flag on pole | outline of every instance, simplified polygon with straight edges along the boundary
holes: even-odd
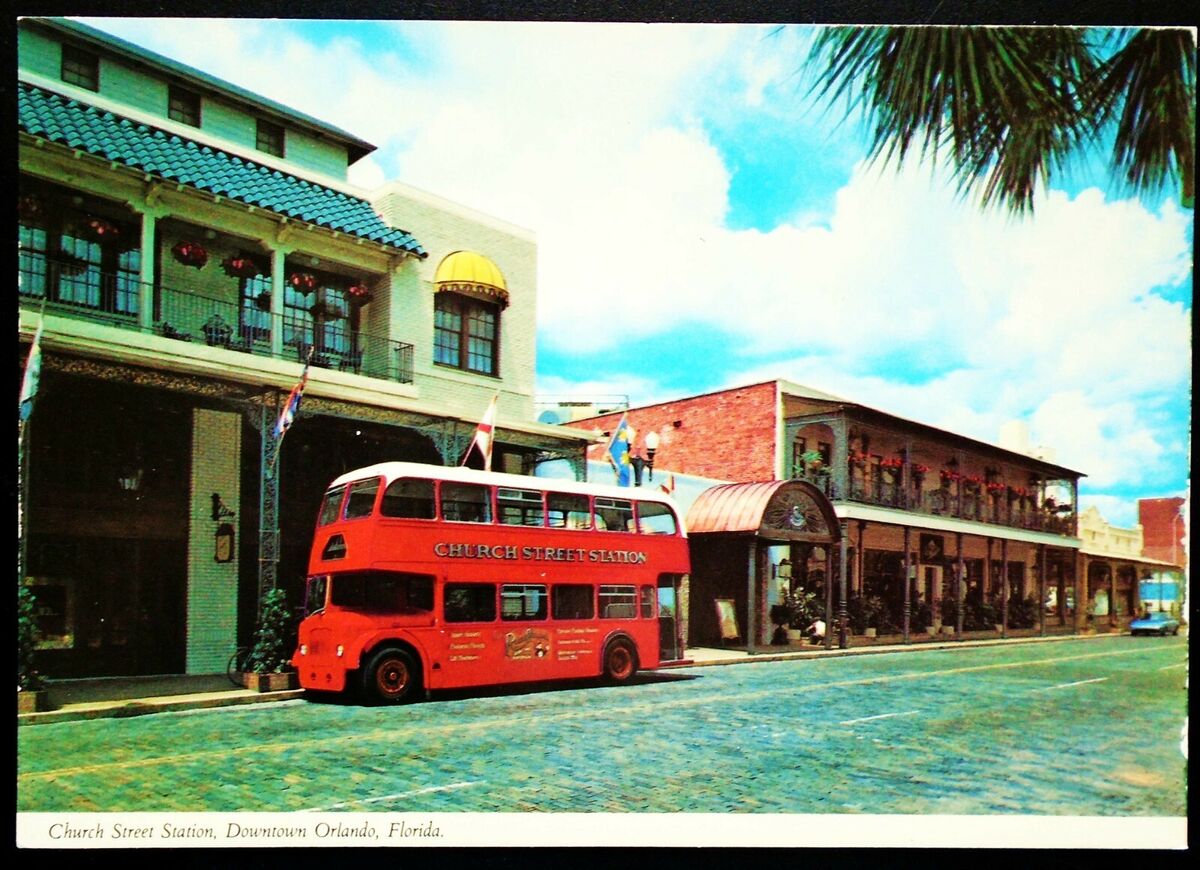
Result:
[[[462,464],[465,466],[473,448],[478,447],[484,458],[484,467],[486,471],[491,471],[493,435],[495,423],[496,410],[499,393],[497,392],[492,398],[488,408],[478,426],[471,445],[464,456]]]
[[[33,405],[39,386],[42,357],[40,344],[44,325],[44,319],[42,319],[35,333],[27,359],[19,401],[19,416],[22,423],[28,420],[32,412]]]
[[[628,422],[627,415],[623,415],[609,442],[605,454],[615,473],[617,485],[627,487],[632,485],[632,468],[629,455],[630,447],[634,437],[634,431]]]
[[[280,442],[294,421],[300,407],[303,391],[306,385],[312,354],[311,348],[305,363],[300,381],[293,387],[286,400],[274,428],[274,436]]]

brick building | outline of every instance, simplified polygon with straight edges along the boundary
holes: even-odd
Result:
[[[1143,499],[1138,500],[1138,515],[1143,537],[1142,555],[1186,569],[1187,565],[1187,542],[1188,538],[1185,512],[1185,499],[1178,497]]]
[[[494,468],[530,474],[546,459],[564,460],[576,477],[584,476],[584,437],[574,430],[535,422],[534,386],[537,247],[531,232],[394,181],[370,192],[347,182],[347,168],[375,147],[339,128],[90,27],[62,19],[25,18],[18,21],[18,276],[22,362],[40,325],[43,363],[40,389],[23,437],[24,572],[36,590],[45,636],[38,665],[48,677],[219,672],[235,647],[250,637],[260,587],[279,584],[298,603],[312,525],[326,483],[348,469],[390,459],[457,465],[493,395],[499,394]],[[312,361],[299,419],[282,443],[272,433],[282,402],[307,361]]]
[[[724,560],[739,569],[697,585],[707,568],[693,548],[693,581],[689,596],[689,644],[717,643],[714,596],[736,601],[740,626],[755,646],[770,640],[769,608],[795,589],[822,593],[829,570],[836,585],[844,575],[851,623],[880,634],[901,630],[906,599],[911,633],[982,631],[1016,630],[1073,631],[1085,625],[1079,539],[1076,534],[1079,473],[1031,455],[968,438],[785,381],[770,381],[628,410],[627,417],[636,434],[632,452],[644,454],[646,433],[657,433],[656,476],[673,472],[732,482],[803,480],[813,484],[833,505],[846,546],[844,559],[836,552],[830,569],[822,546],[792,543],[759,546],[754,568],[738,554]],[[622,416],[619,411],[572,424],[610,433]],[[602,460],[603,444],[590,448],[589,459]],[[756,599],[747,624],[746,600]],[[748,588],[747,569],[758,575]],[[903,576],[912,578],[906,596]]]

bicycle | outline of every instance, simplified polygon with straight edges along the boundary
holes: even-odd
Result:
[[[242,675],[247,669],[247,662],[253,647],[246,646],[237,648],[230,657],[227,664],[226,674],[231,684],[237,687],[243,687],[243,682]]]

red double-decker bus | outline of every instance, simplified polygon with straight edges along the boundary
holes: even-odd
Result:
[[[676,591],[689,566],[686,533],[670,498],[654,491],[392,461],[350,472],[333,481],[322,502],[310,558],[306,607],[293,660],[302,688],[317,691],[359,690],[367,700],[398,703],[437,689],[602,676],[618,683],[680,655],[674,617]]]

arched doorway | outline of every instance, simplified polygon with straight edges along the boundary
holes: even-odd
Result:
[[[705,490],[693,504],[687,518],[692,570],[689,592],[688,642],[694,646],[730,643],[734,622],[740,642],[750,651],[767,642],[768,612],[772,580],[787,580],[777,569],[787,560],[790,569],[802,552],[810,559],[818,549],[822,554],[827,625],[832,623],[829,612],[832,603],[833,549],[841,540],[840,527],[831,503],[819,488],[808,481],[788,480],[721,485]]]

